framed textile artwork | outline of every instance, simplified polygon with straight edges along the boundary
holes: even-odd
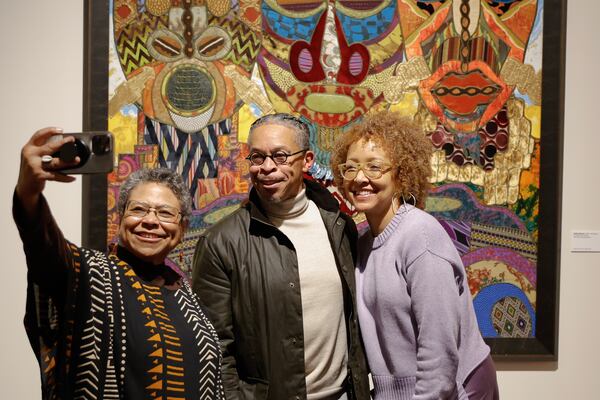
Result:
[[[329,159],[334,139],[364,115],[383,108],[409,116],[422,125],[434,149],[431,192],[425,209],[439,220],[454,242],[466,268],[480,329],[496,359],[556,360],[557,354],[558,298],[565,27],[566,2],[561,0],[261,0],[107,0],[86,2],[84,130],[112,130],[116,144],[115,170],[107,176],[84,176],[83,246],[102,249],[115,240],[119,222],[115,207],[121,182],[134,170],[144,167],[168,167],[179,172],[188,186],[194,202],[194,213],[187,236],[170,258],[173,266],[188,274],[197,235],[239,206],[249,189],[247,133],[250,124],[262,114],[286,111],[299,116],[309,125],[316,162],[309,174],[327,186],[340,201],[342,210],[351,212],[331,182]],[[354,215],[359,228],[366,226],[363,217]]]

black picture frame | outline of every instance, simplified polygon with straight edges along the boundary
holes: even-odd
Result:
[[[543,14],[542,108],[541,131],[542,148],[540,170],[540,183],[536,326],[536,337],[524,339],[506,338],[486,338],[495,360],[504,361],[556,361],[558,357],[559,288],[561,239],[562,158],[563,150],[566,20],[567,0],[545,0]],[[84,0],[84,39],[83,130],[107,130],[108,120],[108,72],[109,32],[109,0]],[[105,251],[107,247],[107,178],[100,176],[83,176],[82,197],[82,244],[86,247]]]

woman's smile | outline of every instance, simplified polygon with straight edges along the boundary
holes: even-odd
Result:
[[[131,190],[128,200],[132,202],[147,202],[150,198],[153,203],[149,205],[155,209],[142,216],[130,215],[126,209],[120,225],[119,239],[121,245],[142,260],[156,264],[161,264],[169,253],[181,240],[184,231],[184,227],[181,222],[164,222],[159,219],[156,210],[162,207],[168,207],[179,210],[179,203],[177,197],[167,186],[156,183],[143,183]]]

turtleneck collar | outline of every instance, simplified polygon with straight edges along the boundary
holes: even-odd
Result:
[[[262,205],[269,217],[280,219],[288,219],[296,217],[304,213],[308,207],[309,203],[305,188],[303,188],[296,197],[276,203],[268,202],[262,202]]]

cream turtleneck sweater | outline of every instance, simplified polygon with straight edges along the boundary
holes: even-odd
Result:
[[[333,253],[330,246],[327,232],[316,204],[308,199],[304,189],[294,198],[281,202],[263,204],[271,222],[289,238],[296,250],[302,302],[306,387],[309,400],[336,398],[343,390],[342,386],[347,374],[347,345],[342,286]]]

